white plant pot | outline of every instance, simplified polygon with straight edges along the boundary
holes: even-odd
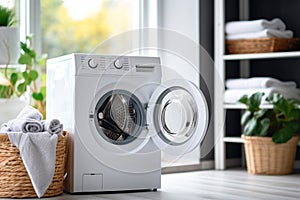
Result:
[[[19,99],[21,98],[4,99],[0,98],[0,125],[12,119],[16,118],[20,111],[28,104],[27,101],[23,100]]]
[[[19,28],[17,27],[0,27],[0,65],[13,64],[17,64],[18,62],[19,57],[20,53],[20,39]]]

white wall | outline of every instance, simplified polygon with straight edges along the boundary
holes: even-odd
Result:
[[[167,52],[163,51],[159,52],[162,59],[163,64],[169,66],[177,72],[184,78],[189,80],[193,82],[199,87],[199,21],[199,0],[190,0],[186,1],[180,0],[163,0],[158,2],[158,27],[170,31],[163,31],[159,36],[160,47],[169,51]]]

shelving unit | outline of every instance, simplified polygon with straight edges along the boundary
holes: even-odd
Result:
[[[268,59],[281,59],[300,58],[300,51],[286,52],[263,53],[245,54],[225,54],[225,33],[224,29],[225,25],[225,0],[215,0],[215,53],[215,70],[214,74],[215,78],[214,87],[214,112],[215,122],[214,126],[215,140],[215,169],[226,169],[226,144],[231,143],[242,144],[243,140],[240,138],[241,133],[235,132],[237,134],[230,134],[230,137],[226,131],[225,123],[227,110],[241,110],[246,108],[243,104],[224,104],[224,98],[226,75],[226,65],[228,61],[239,61],[240,77],[249,77],[250,67],[249,60]],[[239,0],[239,20],[247,20],[249,17],[249,0]],[[272,105],[264,105],[261,107],[268,109],[272,109]],[[229,122],[232,123],[240,123],[239,122]],[[300,141],[297,145],[300,146]]]
[[[266,53],[262,53],[244,54],[239,54],[223,55],[223,59],[226,61],[231,60],[245,60],[262,59],[273,59],[290,58],[295,58],[300,57],[300,51],[295,51],[293,52],[282,52]]]

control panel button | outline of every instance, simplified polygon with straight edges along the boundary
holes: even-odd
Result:
[[[114,64],[115,68],[120,69],[123,67],[123,66],[120,60],[118,59],[116,60],[115,60]]]
[[[95,63],[94,59],[90,58],[88,61],[88,66],[93,69],[97,68],[98,64],[96,63]]]

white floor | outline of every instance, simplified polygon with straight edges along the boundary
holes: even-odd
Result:
[[[218,171],[210,170],[208,171],[203,171],[183,173],[171,174],[162,175],[162,188],[155,192],[137,192],[123,193],[76,195],[64,194],[60,196],[46,199],[53,200],[72,199],[77,200],[81,199],[90,200],[152,200],[188,200],[211,199],[234,199],[238,200],[243,199],[277,199],[275,200],[282,199],[287,200],[291,199],[300,200],[300,173],[295,173],[291,175],[277,176],[249,175],[245,170],[232,170]]]

